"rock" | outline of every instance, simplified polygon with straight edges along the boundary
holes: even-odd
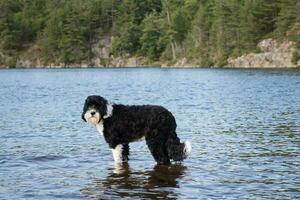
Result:
[[[267,39],[262,41],[257,45],[261,51],[266,52],[270,52],[277,48],[278,46],[277,42],[275,40],[271,39]]]
[[[140,67],[145,66],[146,60],[144,57],[126,57],[128,58],[117,57],[111,56],[109,62],[109,67]]]
[[[185,57],[179,60],[175,63],[174,67],[187,68],[191,68],[198,67],[194,64],[189,63],[187,59]]]
[[[179,60],[174,64],[164,63],[160,66],[163,68],[170,68],[168,67],[177,68],[195,68],[200,67],[197,64],[189,62],[187,59],[188,58],[183,57],[185,58],[183,58]]]
[[[295,68],[300,67],[299,64],[296,65],[291,62],[292,56],[293,51],[295,51],[293,42],[287,40],[281,43],[273,39],[267,39],[262,41],[258,44],[258,48],[263,52],[259,53],[250,53],[239,57],[234,59],[230,58],[228,60],[228,65],[224,67],[233,68]]]
[[[92,52],[94,56],[94,57],[91,61],[91,65],[95,67],[104,67],[108,64],[107,61],[109,60],[111,48],[111,41],[110,36],[103,34],[105,36],[101,36],[98,38],[96,40],[92,45]],[[102,35],[100,30],[98,35]]]
[[[112,45],[111,42],[111,38],[109,35],[101,34],[101,30],[98,35],[103,35],[105,36],[100,36],[96,42],[92,45],[92,51],[94,55],[94,58],[92,59],[92,63],[91,65],[95,67],[137,67],[144,66],[146,62],[146,59],[142,57],[133,57],[129,55],[126,55],[123,57],[110,55]]]

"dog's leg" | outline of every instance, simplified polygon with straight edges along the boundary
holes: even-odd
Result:
[[[147,138],[146,136],[146,142],[149,148],[151,153],[155,160],[158,164],[169,165],[170,165],[170,161],[169,157],[167,153],[167,151],[163,142],[163,141],[160,140],[160,138]]]
[[[122,161],[128,161],[129,159],[128,155],[129,157],[129,144],[124,144],[123,146],[122,157]]]
[[[118,163],[122,162],[122,158],[123,146],[122,144],[119,144],[110,150],[112,150],[113,157],[115,162]]]
[[[128,160],[129,152],[129,145],[127,144],[118,144],[116,147],[111,149],[113,154],[114,160],[117,163],[123,162]]]

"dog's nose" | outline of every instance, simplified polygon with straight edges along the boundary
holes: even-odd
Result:
[[[93,111],[92,113],[91,111],[91,114],[92,116],[96,114],[97,113]]]

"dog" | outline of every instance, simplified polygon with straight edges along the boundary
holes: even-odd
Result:
[[[158,164],[169,165],[171,160],[176,161],[182,161],[187,157],[191,150],[191,145],[189,141],[181,143],[176,133],[176,122],[174,116],[168,110],[161,106],[153,105],[126,105],[109,103],[104,97],[93,95],[86,98],[83,109],[82,118],[84,121],[95,126],[101,135],[103,135],[112,152],[115,163],[127,162],[129,154],[129,143],[140,140],[144,138],[149,149],[153,157]]]

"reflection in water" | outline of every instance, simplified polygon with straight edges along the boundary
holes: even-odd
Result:
[[[144,198],[159,199],[176,199],[177,195],[173,188],[179,188],[178,180],[184,176],[186,168],[185,166],[178,164],[169,166],[157,165],[151,170],[145,171],[135,171],[131,169],[127,163],[125,164],[120,164],[115,166],[108,175],[105,179],[96,179],[93,183],[89,185],[85,188],[80,191],[86,197],[90,199],[111,199],[114,197],[118,197],[127,198],[125,197],[144,199]]]
[[[243,70],[187,69],[102,69],[0,70],[0,136],[0,199],[121,199],[188,199],[300,199],[300,70]],[[184,162],[185,167],[179,165],[167,168],[159,166],[152,169],[153,159],[145,144],[137,143],[132,144],[131,166],[111,167],[106,163],[112,160],[111,154],[104,139],[97,134],[93,127],[87,126],[80,119],[82,105],[86,96],[91,94],[99,94],[107,97],[114,102],[128,104],[160,104],[171,110],[176,119],[180,138],[192,141],[193,149],[191,156]]]

